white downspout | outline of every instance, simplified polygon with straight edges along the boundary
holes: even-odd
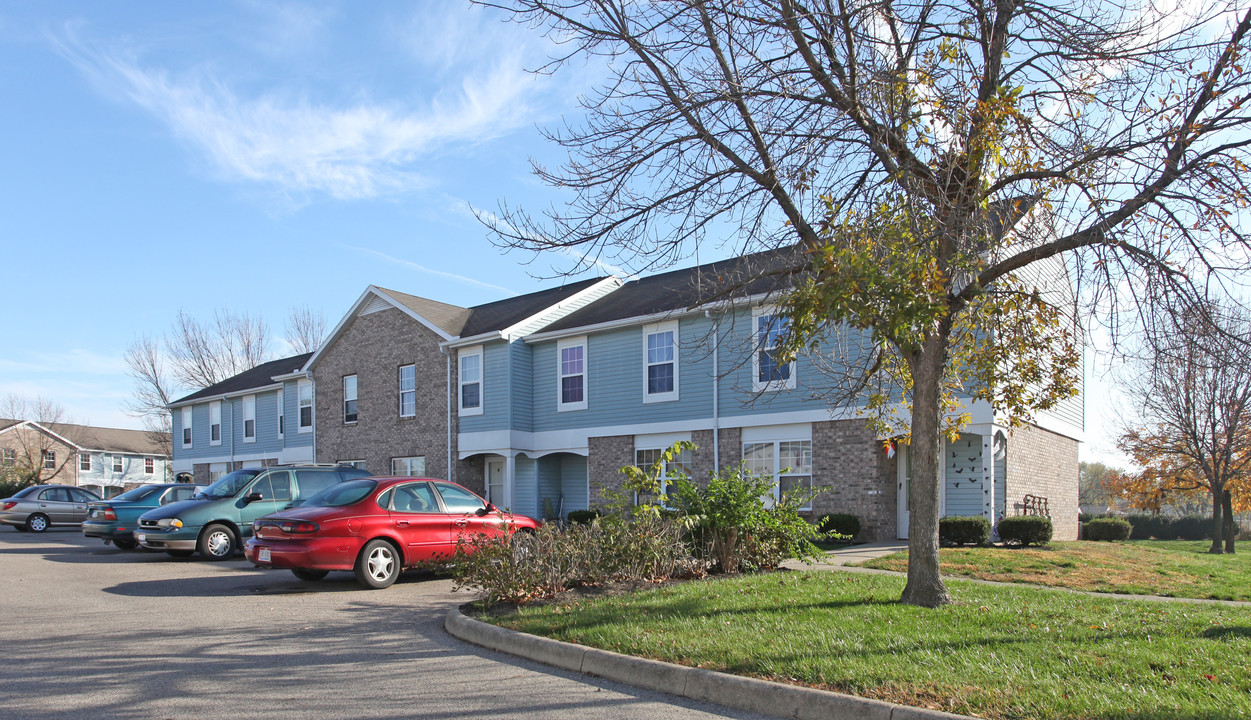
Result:
[[[445,395],[447,404],[447,466],[447,480],[454,482],[453,473],[452,417],[452,397],[453,389],[451,383],[452,379],[451,368],[451,354],[449,349],[441,346],[440,348],[447,358],[446,365],[446,391]]]
[[[720,471],[719,445],[719,322],[712,317],[711,310],[705,310],[705,316],[713,322],[713,392],[712,396],[713,426],[713,449],[714,471]]]

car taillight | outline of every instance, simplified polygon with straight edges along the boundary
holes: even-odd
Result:
[[[115,511],[111,508],[103,508],[103,520],[116,521],[117,517]]]
[[[15,501],[10,501],[3,504],[3,510],[8,510],[19,504]]]
[[[317,532],[320,528],[316,523],[305,521],[283,521],[278,524],[279,529],[289,534],[304,534]]]

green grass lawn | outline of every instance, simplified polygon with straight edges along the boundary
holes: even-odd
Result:
[[[1179,603],[1147,603],[1077,595],[1029,587],[993,587],[953,581],[950,585],[956,604],[932,611],[898,604],[903,578],[836,572],[790,572],[676,584],[634,594],[573,600],[563,604],[522,608],[519,613],[491,620],[510,628],[633,655],[832,690],[889,701],[999,719],[1054,718],[1251,718],[1251,609]]]
[[[941,571],[947,575],[1008,582],[1015,582],[1100,592],[1159,595],[1163,596],[1251,601],[1251,546],[1247,546],[1248,552],[1232,555],[1210,555],[1206,551],[1211,543],[1194,541],[1130,541],[1126,542],[1057,542],[1041,548],[943,548],[940,552]],[[865,567],[906,572],[907,552],[902,552],[860,564]]]

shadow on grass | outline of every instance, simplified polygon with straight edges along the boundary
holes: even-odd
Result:
[[[1251,639],[1251,627],[1236,626],[1230,627],[1215,627],[1209,628],[1203,632],[1203,637],[1214,639],[1235,638],[1240,638]]]

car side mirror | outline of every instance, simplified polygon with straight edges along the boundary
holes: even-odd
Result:
[[[478,517],[482,517],[497,510],[493,504],[488,503],[485,507],[479,508],[474,512]]]
[[[245,498],[248,503],[259,501],[264,499],[262,493],[257,492],[253,492]]]

